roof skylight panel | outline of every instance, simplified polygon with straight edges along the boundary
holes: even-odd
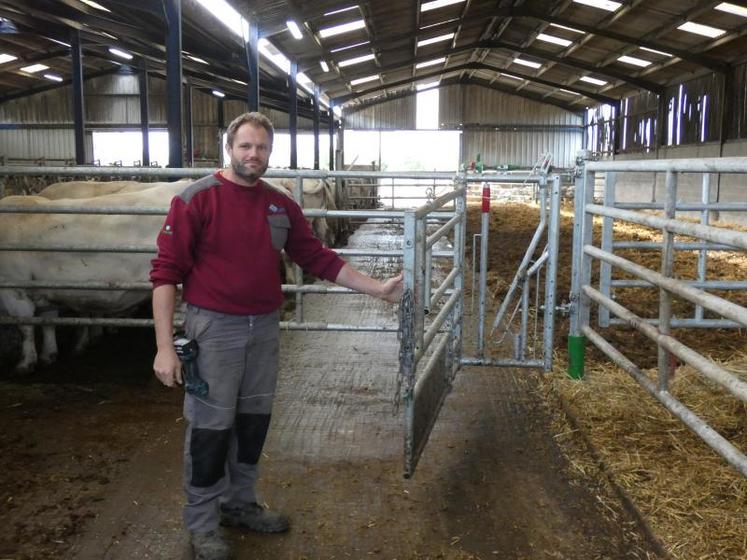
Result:
[[[338,62],[338,66],[341,67],[351,66],[352,65],[361,63],[372,60],[376,57],[373,53],[345,60]]]
[[[620,8],[622,4],[618,2],[610,0],[573,0],[573,2],[608,11],[613,12]]]
[[[607,85],[608,82],[600,79],[595,78],[588,76],[583,76],[578,80],[585,82],[600,86]]]
[[[695,34],[712,38],[718,37],[726,33],[726,31],[721,29],[706,25],[693,22],[687,22],[677,27],[677,29]]]
[[[540,68],[543,64],[519,58],[515,58],[514,60],[513,58],[513,63],[529,67],[536,69]]]
[[[618,61],[627,64],[640,67],[647,67],[653,63],[650,61],[630,56],[624,55],[617,58]]]
[[[464,2],[466,0],[434,0],[421,4],[421,12],[424,12],[432,10],[451,5]]]
[[[418,41],[417,46],[418,47],[426,46],[432,44],[448,40],[451,40],[455,35],[454,31],[451,33],[445,34],[438,36]]]
[[[714,9],[747,18],[747,8],[730,3],[726,2],[722,2],[721,4],[717,5]]]
[[[49,69],[49,67],[43,64],[35,64],[28,66],[19,69],[23,72],[31,74],[35,73],[40,71]]]
[[[329,27],[320,29],[319,32],[320,37],[326,38],[353,31],[364,28],[365,26],[365,21],[361,19]]]
[[[353,86],[380,79],[378,74],[375,75],[372,75],[352,80],[350,83],[351,86]]]
[[[417,69],[423,68],[440,64],[446,61],[446,60],[445,56],[440,58],[428,61],[422,62],[416,64],[415,67]]]
[[[559,37],[543,33],[539,33],[537,36],[537,39],[542,41],[551,43],[566,47],[572,44],[572,41]]]

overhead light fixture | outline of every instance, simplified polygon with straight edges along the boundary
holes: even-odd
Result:
[[[9,54],[1,53],[0,54],[0,64],[1,64],[13,61],[13,60],[17,60],[17,57]]]
[[[320,65],[323,71],[325,72],[329,72],[329,67],[325,60],[321,60],[320,63]]]
[[[726,2],[724,2],[714,7],[714,9],[743,17],[747,17],[747,8]]]
[[[324,13],[323,15],[325,16],[329,16],[334,15],[345,12],[357,9],[359,5],[353,5],[351,6],[339,9]]]
[[[48,37],[45,38],[49,40],[49,41],[62,45],[69,48],[72,46],[70,44],[59,40]]]
[[[32,74],[40,71],[49,69],[49,67],[45,65],[41,64],[36,64],[28,66],[19,69],[22,70],[20,71],[27,73]]]
[[[232,79],[230,80],[241,85],[248,85],[248,83],[244,81],[236,79]]]
[[[186,55],[187,58],[191,60],[202,64],[209,65],[209,63],[205,60],[201,58],[191,55]]]
[[[432,66],[444,63],[446,60],[445,56],[440,58],[436,59],[419,63],[415,65],[415,68],[418,69]]]
[[[338,118],[342,116],[342,108],[336,105],[334,106],[333,107],[333,111],[334,113]]]
[[[460,18],[451,18],[451,19],[432,24],[426,25],[419,28],[421,30],[425,30],[433,27],[445,25],[455,22],[460,20]]]
[[[559,91],[576,96],[581,96],[581,94],[580,93],[565,89],[561,88],[560,87]]]
[[[640,47],[640,49],[644,51],[649,52],[667,57],[672,58],[673,56],[672,54],[665,52],[652,49],[644,47]]]
[[[218,90],[212,90],[211,94],[212,93],[215,96],[221,98],[225,98],[226,94]]]
[[[726,31],[721,29],[706,25],[693,22],[687,22],[677,27],[677,29],[695,34],[712,38],[718,37],[726,33]]]
[[[581,81],[589,83],[600,86],[606,85],[609,82],[595,78],[587,76],[583,76],[580,78],[580,82]]]
[[[112,11],[92,0],[79,0],[83,3],[87,5],[96,9],[108,12]]]
[[[62,82],[63,80],[64,79],[60,76],[55,74],[48,73],[44,73],[43,77],[49,80],[57,82]]]
[[[417,46],[418,47],[426,46],[432,44],[444,41],[450,40],[454,37],[455,33],[454,32],[442,35],[418,41]]]
[[[562,29],[579,34],[585,34],[585,32],[574,28],[561,25],[560,24],[550,23],[549,25],[557,28]]]
[[[370,43],[370,41],[366,40],[368,41],[365,41],[332,49],[330,51],[331,53],[335,53],[366,45]]]
[[[353,86],[372,81],[379,79],[379,75],[377,73],[376,75],[372,75],[356,79],[351,81],[349,85]]]
[[[293,37],[297,40],[303,39],[303,35],[297,23],[293,20],[287,20],[286,23],[287,28],[290,32]]]
[[[366,55],[344,60],[337,63],[339,67],[344,67],[353,65],[372,60],[375,58],[375,54],[368,54]]]
[[[503,73],[499,73],[499,75],[505,77],[515,80],[524,81],[524,79],[511,74]]]
[[[133,55],[125,51],[115,48],[109,48],[108,51],[112,54],[119,57],[127,60],[131,60],[133,59]]]
[[[610,0],[572,0],[576,3],[582,4],[612,12],[613,12],[620,8],[622,4],[618,2]]]
[[[364,28],[365,26],[365,21],[361,19],[327,28],[320,29],[319,32],[320,37],[326,38],[349,32]]]
[[[540,68],[543,64],[532,61],[530,61],[523,59],[519,58],[515,58],[514,60],[513,58],[513,64],[514,63],[529,67],[536,69]]]
[[[435,81],[416,85],[416,90],[420,91],[421,90],[428,89],[436,87],[440,85],[440,80]]]
[[[537,39],[547,42],[555,44],[566,47],[572,44],[572,41],[559,37],[543,33],[537,34]]]
[[[618,61],[635,66],[642,67],[646,67],[650,66],[653,62],[646,60],[642,59],[625,55],[617,58]]]
[[[421,12],[424,12],[432,10],[451,5],[464,2],[466,0],[434,0],[421,4]]]

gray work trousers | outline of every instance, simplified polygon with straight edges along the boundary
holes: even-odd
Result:
[[[221,505],[233,508],[257,501],[255,487],[258,476],[258,463],[269,425],[277,377],[279,333],[279,313],[275,312],[265,315],[243,316],[224,314],[188,305],[185,322],[186,335],[198,343],[197,363],[200,375],[209,385],[209,394],[205,398],[185,393],[184,416],[187,422],[184,452],[184,483],[186,502],[183,513],[185,525],[189,531],[205,532],[219,527]]]

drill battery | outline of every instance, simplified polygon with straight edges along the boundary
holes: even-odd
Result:
[[[183,365],[183,378],[185,391],[190,394],[202,397],[206,397],[209,392],[209,386],[207,382],[200,377],[197,363],[198,347],[197,342],[186,337],[178,334],[174,336],[174,346],[176,353]]]

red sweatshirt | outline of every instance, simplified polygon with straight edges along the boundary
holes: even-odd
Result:
[[[336,253],[324,247],[313,235],[297,203],[261,181],[253,187],[245,187],[227,180],[219,172],[192,183],[182,194],[174,198],[164,225],[157,238],[158,255],[152,262],[150,277],[153,286],[183,283],[183,299],[196,306],[228,314],[247,315],[265,314],[278,309],[282,303],[280,249],[284,248],[290,258],[306,271],[320,278],[333,281],[345,263]]]

